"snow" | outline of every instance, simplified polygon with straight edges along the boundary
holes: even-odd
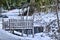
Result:
[[[0,30],[0,40],[18,40],[20,38],[17,36],[12,34],[5,31],[1,29]]]
[[[50,37],[47,36],[43,33],[38,33],[34,35],[34,38],[25,36],[26,37],[22,37],[15,35],[14,35],[8,32],[1,29],[0,30],[0,40],[21,40],[19,39],[24,40],[45,40],[43,39],[48,40],[50,40]],[[14,31],[16,32],[14,33],[20,33],[18,32]],[[30,36],[31,36],[31,35],[30,34]]]
[[[32,35],[28,35],[28,37],[27,36],[26,34],[23,34],[23,37],[29,38],[31,38],[33,40],[45,40],[43,39],[48,40],[50,40],[50,36],[49,38],[45,33],[36,33],[34,36],[34,38],[32,38]],[[13,32],[20,35],[22,35],[22,33],[15,31]]]
[[[55,12],[50,12],[50,13],[46,14],[44,12],[40,12],[40,14],[37,13],[34,13],[32,16],[28,16],[28,17],[27,16],[24,16],[24,20],[26,20],[26,17],[27,17],[28,20],[33,19],[33,15],[34,15],[34,25],[33,26],[39,26],[39,27],[41,26],[44,27],[49,24],[50,22],[52,22],[52,21],[57,19],[56,15],[54,14]],[[21,19],[21,16],[17,16],[17,14],[14,14],[18,12],[18,9],[14,9],[14,10],[10,11],[8,13],[6,13],[7,16],[7,14],[10,15],[10,16],[8,16],[8,19]],[[60,15],[60,12],[58,12],[59,14]],[[11,12],[11,15],[10,15]],[[60,18],[60,16],[59,17]],[[22,9],[21,10],[22,10]],[[26,9],[25,9],[26,10]],[[12,16],[11,16],[12,15]]]
[[[34,16],[34,26],[46,26],[47,25],[52,21],[57,19],[55,14],[53,13],[50,13],[46,14],[42,14],[38,15],[40,14]]]
[[[45,33],[37,33],[33,36],[35,37],[31,40],[51,40],[50,36],[49,38]]]
[[[40,12],[40,15],[38,13],[34,14],[34,26],[45,26],[48,25],[52,21],[58,18],[56,18],[56,15],[53,13],[44,14],[44,12]],[[5,14],[8,15],[8,19],[21,19],[21,16],[17,16],[18,14],[17,12],[19,11],[16,9],[12,11],[9,11],[8,13]],[[28,18],[27,19],[31,20],[30,19],[33,19],[33,16],[28,16]],[[24,16],[24,19],[26,20],[26,18],[27,16]],[[14,12],[16,12],[14,13]],[[15,13],[16,13],[16,14]],[[4,15],[4,14],[3,14]],[[10,15],[11,14],[11,15]]]
[[[14,9],[9,11],[5,13],[2,13],[2,15],[13,16],[19,16],[17,15],[21,14],[27,10],[27,8],[24,8],[24,10],[20,9]],[[19,12],[20,12],[20,13],[19,14]]]
[[[11,39],[11,40],[18,40],[18,39],[22,39],[22,40],[51,40],[51,38],[46,33],[37,33],[34,35],[34,38],[32,38],[32,35],[28,35],[28,38],[26,34],[23,35],[23,37],[17,36],[12,34],[5,31],[4,30],[0,29],[0,38],[1,38],[1,40],[5,40],[6,39],[7,40]],[[31,20],[30,19],[33,19],[33,15],[34,15],[34,26],[39,26],[40,27],[42,26],[43,27],[47,26],[49,23],[52,22],[52,21],[57,19],[56,14],[54,14],[55,12],[52,12],[47,14],[44,14],[44,12],[40,12],[40,14],[36,13],[31,16],[28,16],[28,18],[27,19]],[[18,16],[19,13],[19,9],[15,9],[8,12],[6,13],[3,13],[2,15],[7,15],[8,17],[7,19],[5,18],[5,21],[7,21],[8,19],[21,19],[21,16]],[[52,28],[53,30],[57,31],[58,28],[56,21],[52,23],[49,27],[52,27],[51,29],[51,32],[49,34],[52,35],[54,33],[52,32]],[[21,35],[21,33],[20,32],[14,31],[14,33]],[[27,16],[24,16],[24,20],[26,20],[26,18]],[[23,12],[22,9],[20,9],[21,13]],[[59,15],[60,15],[60,11],[58,11]],[[26,8],[23,10],[26,11]],[[60,19],[60,16],[59,16],[59,19]],[[5,38],[3,39],[4,36]],[[55,27],[53,28],[53,27]],[[58,35],[58,33],[57,34]],[[1,26],[0,26],[1,27]],[[7,36],[6,36],[7,35]]]
[[[37,33],[33,36],[35,37],[33,39],[32,35],[28,35],[28,38],[27,35],[25,34],[23,34],[23,38],[27,39],[27,38],[30,40],[51,40],[50,36],[49,38],[48,35],[45,33]],[[21,34],[21,33],[16,31],[13,33]]]
[[[17,31],[14,31],[15,34],[22,35],[22,33]],[[28,35],[24,34],[23,34],[24,37]]]
[[[9,16],[8,20],[9,19],[21,19],[21,17],[21,16],[13,16]],[[24,19],[25,21],[26,19],[27,18],[29,20],[33,19],[32,18],[32,16],[28,16],[28,18],[27,16],[22,16]]]

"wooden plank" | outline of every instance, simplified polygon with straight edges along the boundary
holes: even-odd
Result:
[[[12,32],[13,34],[14,30],[18,29],[16,30],[22,29],[22,37],[25,29],[31,30],[30,29],[33,31],[33,36],[34,38],[34,33],[33,24],[33,20],[32,19],[30,20],[26,20],[14,19],[9,19],[9,21],[8,22],[4,22],[9,26],[4,26],[5,28],[3,29],[10,30],[11,34]]]
[[[33,21],[32,23],[33,20],[29,20],[25,21],[27,20],[21,20],[13,19],[9,19],[10,21],[10,25],[9,23],[11,29],[12,28],[20,28],[21,30],[21,28],[25,29],[29,29],[32,28],[33,24],[32,26]],[[27,26],[27,21],[28,23],[28,24]]]

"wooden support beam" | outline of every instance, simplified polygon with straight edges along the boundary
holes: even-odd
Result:
[[[33,39],[34,37],[34,26],[32,30],[33,32]]]
[[[5,29],[4,26],[5,28],[4,23],[4,19],[2,17],[2,29]]]
[[[14,35],[14,30],[12,29],[11,28],[10,33],[13,33]]]
[[[22,29],[22,37],[24,33],[24,29]]]
[[[34,39],[34,25],[33,27],[34,23],[34,14],[33,16],[33,20],[32,27],[33,37]]]

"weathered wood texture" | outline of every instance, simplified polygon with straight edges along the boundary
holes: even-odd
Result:
[[[12,29],[32,29],[33,27],[33,20],[27,20],[15,19],[8,19],[10,20],[3,23],[4,27],[2,28],[9,29],[9,28]]]

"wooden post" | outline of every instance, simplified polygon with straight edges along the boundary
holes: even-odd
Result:
[[[24,11],[23,12],[21,15],[21,18],[23,22],[22,23],[24,22],[24,16],[22,15],[24,12]],[[22,30],[22,37],[24,33],[24,26],[22,24],[23,29]],[[22,11],[23,10],[25,9],[23,7]]]
[[[32,25],[33,29],[32,27],[33,35],[33,39],[34,37],[34,25],[33,27],[34,19],[34,14],[33,16],[33,21]]]
[[[33,25],[34,21],[34,16],[33,14],[33,19],[32,26],[33,28],[32,29],[33,35],[33,39],[34,37],[34,25],[33,27],[34,24]]]
[[[5,29],[4,23],[4,19],[2,17],[2,29]]]
[[[33,32],[33,39],[34,37],[34,26],[32,30]]]
[[[10,29],[10,18],[9,20],[9,31]]]
[[[9,19],[9,25],[10,33],[13,33],[14,32],[12,28],[11,27],[11,20],[13,19]]]
[[[23,37],[24,30],[23,28],[22,31],[22,35]]]
[[[11,34],[10,22],[10,18],[9,20],[9,28]]]
[[[27,38],[28,36],[28,29],[27,31]]]
[[[28,5],[27,11],[27,15],[26,19],[27,27],[29,27],[28,23],[28,19],[29,11],[30,7]],[[28,37],[28,33],[27,31],[27,35]]]

